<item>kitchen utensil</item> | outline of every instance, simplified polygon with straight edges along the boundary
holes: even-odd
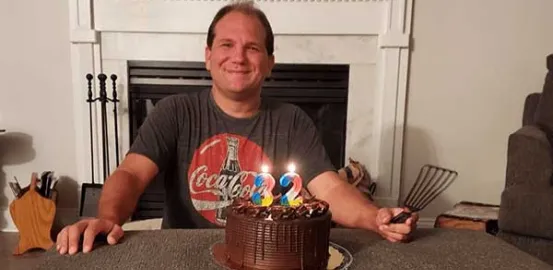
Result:
[[[51,184],[53,176],[53,172],[51,171],[46,171],[42,173],[40,178],[41,182],[39,193],[40,194],[44,197],[49,197],[50,189]]]
[[[53,194],[52,190],[53,191],[57,191],[56,188],[57,182],[58,184],[58,179],[54,179],[52,182],[50,189],[49,196],[51,199]]]
[[[9,185],[14,195],[14,197],[19,198],[20,196],[20,192],[21,192],[20,188],[18,191],[16,184],[13,182],[9,182]]]
[[[15,183],[15,187],[18,192],[18,193],[19,198],[22,194],[22,189],[18,180],[17,177],[14,176]]]
[[[404,202],[404,206],[410,210],[408,211],[404,211],[391,219],[390,223],[403,223],[410,217],[412,213],[421,211],[439,195],[449,187],[453,181],[457,178],[458,174],[457,172],[453,170],[432,165],[426,163],[420,170],[417,178],[414,184],[411,188]]]

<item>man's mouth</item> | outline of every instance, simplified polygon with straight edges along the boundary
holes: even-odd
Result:
[[[233,74],[246,74],[250,72],[251,71],[245,70],[226,70],[228,73]]]

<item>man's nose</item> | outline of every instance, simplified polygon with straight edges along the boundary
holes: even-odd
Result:
[[[232,56],[232,61],[238,63],[244,63],[246,60],[246,48],[239,46],[235,46]]]

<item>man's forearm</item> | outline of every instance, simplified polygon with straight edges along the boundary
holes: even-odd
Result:
[[[105,183],[103,188],[99,202],[98,218],[107,219],[115,223],[122,225],[130,216],[134,210],[139,197],[142,192],[142,188],[137,184],[137,179],[130,173],[123,170],[117,169],[108,179]]]
[[[328,174],[323,177],[329,177],[335,179],[320,179],[327,182],[323,185],[312,186],[312,191],[317,197],[329,203],[333,221],[344,226],[349,227],[360,228],[372,230],[376,230],[376,217],[379,207],[373,202],[369,200],[353,186],[341,180],[336,181],[335,175]]]

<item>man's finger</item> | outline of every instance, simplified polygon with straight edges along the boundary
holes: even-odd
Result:
[[[408,235],[411,231],[410,227],[404,224],[389,224],[391,225],[386,225],[380,226],[380,230],[383,235],[392,237],[398,240],[405,240],[408,236]]]
[[[407,208],[391,208],[390,211],[394,217],[395,216],[396,216],[402,213],[403,212],[411,213],[409,212],[411,211]]]
[[[412,222],[415,223],[419,220],[419,216],[418,213],[413,213],[412,216]]]
[[[96,236],[101,232],[103,228],[101,223],[97,221],[94,221],[89,223],[89,224],[84,232],[83,241],[83,252],[86,253],[91,251],[93,246],[94,241]]]
[[[107,240],[108,244],[113,245],[117,243],[123,235],[124,233],[122,229],[119,225],[115,224],[114,225],[109,233],[107,237]]]
[[[386,208],[383,208],[379,210],[377,214],[377,217],[379,224],[388,224],[392,216],[391,214],[392,214],[390,210]]]
[[[388,236],[386,236],[386,239],[391,242],[395,243],[399,241],[399,240],[396,239],[392,237]]]
[[[58,252],[62,255],[66,253],[68,249],[68,237],[67,232],[68,228],[66,226],[65,228],[61,230],[58,234],[57,239],[57,248]]]
[[[406,224],[391,224],[387,225],[387,231],[402,234],[409,234],[411,231],[411,226]]]
[[[68,229],[68,251],[70,255],[71,255],[75,254],[78,250],[79,247],[80,237],[83,231],[86,227],[87,226],[87,222],[79,222],[74,225],[70,226]]]
[[[408,240],[408,236],[404,234],[396,233],[398,232],[387,231],[383,231],[383,235],[384,234],[386,239],[391,240],[389,239],[393,239],[396,241],[404,241]]]

